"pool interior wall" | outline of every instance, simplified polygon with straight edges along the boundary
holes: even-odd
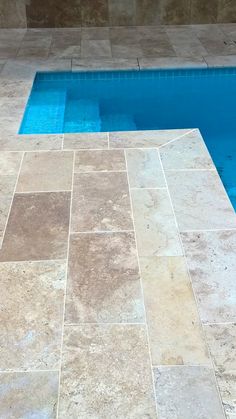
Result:
[[[37,73],[20,130],[20,134],[35,134],[87,132],[172,129],[198,127],[202,134],[234,207],[236,209],[236,119],[235,115],[236,105],[236,68],[220,68],[216,69],[164,70],[81,72],[76,73]]]

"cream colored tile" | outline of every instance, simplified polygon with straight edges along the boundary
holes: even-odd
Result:
[[[158,151],[154,149],[145,150],[137,149],[130,149],[125,151],[126,155],[130,188],[158,188],[165,187],[166,185],[162,169],[159,158]]]
[[[122,150],[82,150],[75,153],[75,166],[74,171],[77,172],[102,171],[121,171],[126,170],[126,165],[124,151]]]
[[[163,130],[145,131],[113,132],[109,133],[109,142],[111,148],[144,148],[148,147],[149,148],[158,147],[182,136],[191,131],[190,129],[182,130]]]
[[[72,149],[78,150],[79,149],[108,149],[108,138],[107,133],[84,133],[80,134],[66,134],[64,135],[64,139],[63,148],[71,150]]]

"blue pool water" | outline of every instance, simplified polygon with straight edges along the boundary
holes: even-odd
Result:
[[[126,71],[66,73],[37,73],[19,133],[26,134],[113,131],[190,128],[199,127],[224,184],[232,203],[236,210],[236,68],[225,68],[223,69],[165,70],[145,71]]]

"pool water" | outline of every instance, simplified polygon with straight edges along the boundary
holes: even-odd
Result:
[[[173,129],[184,128],[199,128],[202,134],[234,207],[236,210],[236,68],[218,69],[163,70],[147,71],[125,71],[62,73],[37,73],[20,130],[20,134],[28,134],[113,131]]]

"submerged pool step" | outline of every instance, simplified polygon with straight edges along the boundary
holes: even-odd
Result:
[[[127,130],[127,131],[131,130],[136,130],[137,128],[133,116],[129,114],[107,114],[102,116],[102,131],[112,131]]]
[[[94,99],[82,99],[78,100],[68,100],[65,113],[65,119],[64,128],[66,132],[83,132],[100,131],[101,129],[100,109],[98,100]]]

